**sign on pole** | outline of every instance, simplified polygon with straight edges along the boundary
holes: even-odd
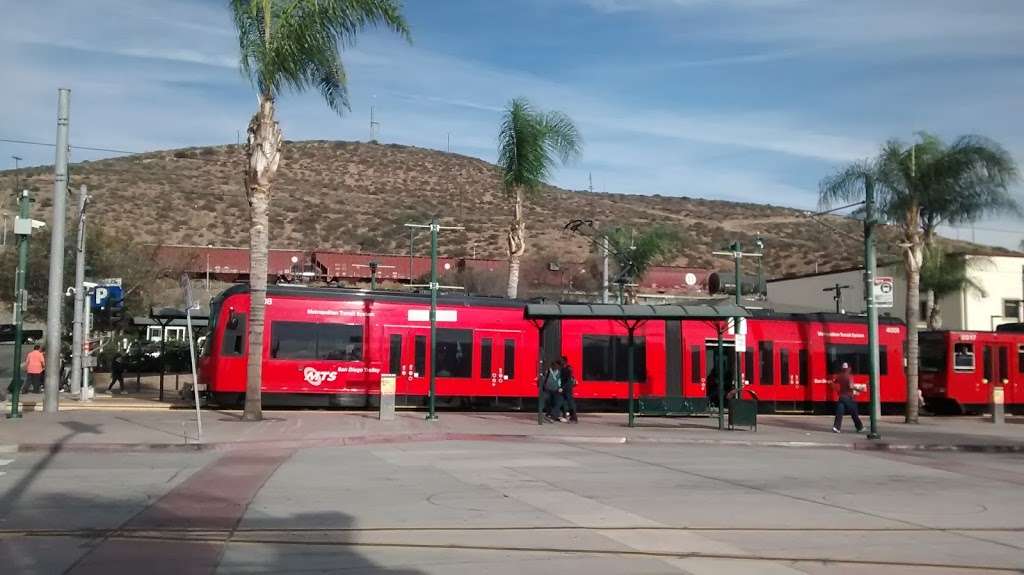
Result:
[[[893,277],[877,277],[874,281],[874,296],[876,307],[883,308],[892,308],[894,304],[895,283]]]

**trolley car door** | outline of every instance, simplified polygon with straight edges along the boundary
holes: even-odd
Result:
[[[387,371],[397,376],[397,386],[396,393],[400,395],[409,394],[413,395],[426,393],[429,363],[429,330],[417,327],[385,327],[384,332],[387,349]]]

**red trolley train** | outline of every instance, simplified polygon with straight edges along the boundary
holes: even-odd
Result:
[[[936,331],[920,333],[920,387],[927,408],[931,411],[944,414],[979,413],[987,410],[992,385],[1003,385],[1005,406],[1008,411],[1024,411],[1024,333],[1008,331],[986,332],[962,331]]]
[[[365,405],[378,393],[381,373],[397,374],[397,394],[413,402],[428,394],[429,344],[429,298],[421,295],[274,285],[268,289],[263,364],[263,392],[269,394],[321,394],[346,405]],[[436,391],[438,398],[465,401],[536,397],[539,358],[565,355],[577,372],[576,396],[582,400],[622,400],[628,396],[626,328],[612,320],[559,320],[545,329],[543,343],[536,325],[524,318],[524,303],[500,299],[441,295],[437,314]],[[849,362],[858,381],[867,381],[867,333],[864,319],[832,314],[776,314],[756,312],[747,322],[746,351],[741,351],[740,368],[744,381],[756,392],[765,410],[809,411],[835,400],[829,381],[830,367]],[[651,320],[636,330],[634,363],[638,396],[706,397],[718,347],[715,321]],[[245,392],[249,298],[247,286],[241,285],[227,289],[212,301],[209,333],[200,360],[200,386],[219,404],[236,404]],[[904,325],[898,321],[883,319],[880,331],[881,401],[901,405],[906,397],[903,357]],[[730,366],[735,356],[735,336],[726,334],[723,349]]]

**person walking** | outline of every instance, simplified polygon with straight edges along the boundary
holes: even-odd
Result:
[[[121,394],[125,393],[124,374],[125,369],[123,355],[119,352],[113,356],[111,364],[111,381],[107,389],[108,393],[110,393],[116,383],[120,383],[120,392]]]
[[[578,423],[578,419],[577,408],[574,397],[574,389],[576,382],[572,368],[567,357],[563,356],[561,359],[560,380],[562,389],[561,396],[562,409],[570,422],[574,423]]]
[[[857,404],[853,397],[853,395],[858,385],[853,383],[850,376],[850,366],[846,363],[842,363],[839,371],[834,377],[833,382],[833,386],[837,396],[834,424],[832,430],[835,433],[841,433],[842,421],[845,412],[849,412],[850,416],[854,423],[857,432],[863,431],[863,425],[859,417]]]
[[[543,390],[545,418],[550,421],[558,421],[565,422],[568,420],[562,416],[562,400],[561,366],[559,360],[554,360],[551,364],[542,382]]]
[[[26,389],[30,389],[32,393],[40,393],[43,385],[43,376],[45,369],[45,356],[41,350],[41,346],[37,344],[33,348],[26,356],[25,365],[27,376],[25,388],[21,391],[24,393]]]

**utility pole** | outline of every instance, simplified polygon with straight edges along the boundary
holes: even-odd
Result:
[[[73,314],[71,384],[71,394],[77,394],[81,391],[82,375],[83,327],[83,314],[86,298],[84,287],[86,239],[86,209],[88,201],[87,187],[83,185],[79,188],[78,201],[78,224],[76,250],[74,300]],[[87,398],[83,393],[82,398]]]
[[[11,408],[8,418],[15,419],[22,417],[19,411],[19,398],[22,385],[21,376],[23,333],[23,321],[26,298],[25,284],[27,272],[29,239],[33,225],[29,217],[30,198],[28,190],[22,190],[19,197],[19,215],[15,222],[14,229],[18,247],[18,261],[15,279],[15,295],[13,320],[15,324]]]
[[[762,258],[763,253],[743,253],[740,241],[735,241],[729,247],[729,251],[721,251],[713,252],[713,255],[730,256],[734,259],[735,302],[736,308],[742,308],[742,283],[741,264],[744,257]],[[736,395],[736,399],[741,399],[741,394],[743,383],[741,372],[741,363],[739,353],[734,350],[734,388]],[[734,336],[734,341],[745,336],[741,331],[742,318],[736,316],[732,321]],[[724,350],[720,333],[719,338],[718,356],[724,357]],[[720,406],[724,400],[721,393],[725,390],[720,385],[719,390],[719,398]],[[724,360],[718,364],[724,368]],[[720,381],[722,377],[721,371],[719,377]]]
[[[865,290],[865,297],[868,319],[869,367],[869,384],[871,408],[870,417],[870,430],[867,439],[880,439],[878,424],[880,417],[879,360],[878,315],[874,294],[874,277],[876,270],[875,231],[875,204],[874,183],[872,178],[868,176],[865,181],[865,210],[864,233],[865,270],[864,274]],[[908,398],[908,401],[916,401],[916,398]]]
[[[61,318],[64,293],[64,278],[63,274],[67,183],[68,183],[68,157],[70,90],[62,87],[58,92],[58,113],[55,160],[55,171],[51,228],[51,235],[46,337],[46,363],[53,367],[46,372],[44,395],[44,412],[55,413],[59,410],[59,389],[62,325]]]
[[[436,396],[436,332],[437,294],[440,287],[437,275],[437,253],[438,235],[441,230],[462,230],[466,228],[459,226],[439,226],[436,216],[431,219],[430,225],[416,224],[404,224],[411,228],[429,228],[431,235],[431,279],[429,285],[431,296],[431,302],[429,315],[430,329],[430,350],[428,414],[426,418],[429,421],[437,420],[435,394]],[[449,289],[462,289],[454,286],[442,286]]]
[[[601,303],[605,304],[609,303],[610,294],[609,293],[609,246],[607,236],[603,236],[599,246],[602,253],[602,276],[601,299]],[[588,172],[588,186],[590,193],[594,192],[592,172]]]
[[[832,287],[823,289],[822,292],[834,292],[833,299],[835,301],[836,311],[837,314],[843,314],[842,305],[842,290],[850,288],[852,286],[837,283]]]

